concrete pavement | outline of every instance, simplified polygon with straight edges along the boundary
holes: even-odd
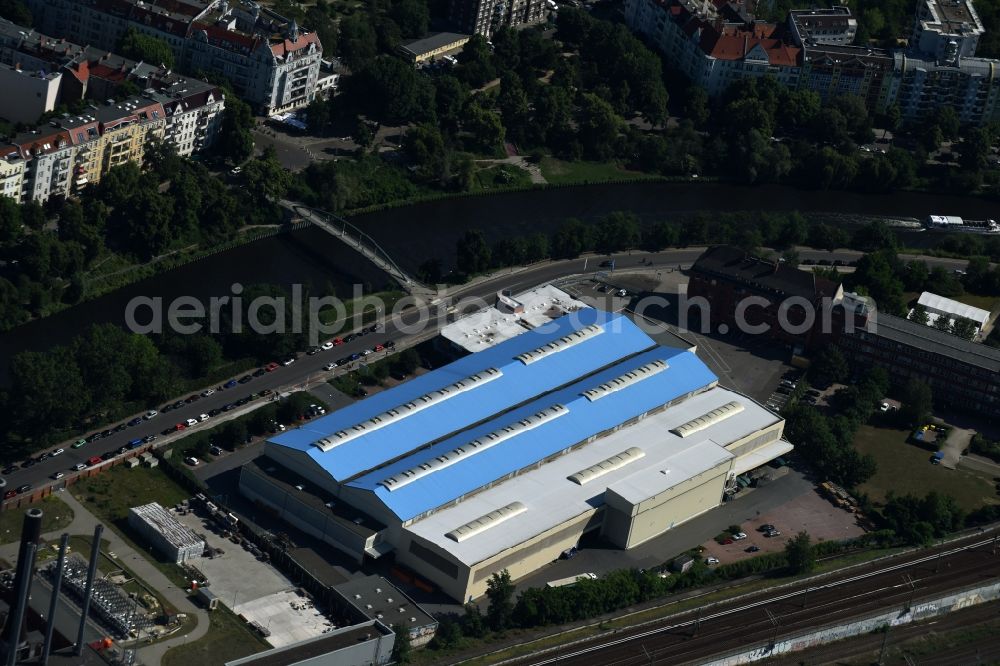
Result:
[[[131,547],[112,529],[107,524],[102,537],[108,541],[108,550],[116,554],[118,561],[125,565],[181,613],[196,617],[197,625],[185,635],[177,636],[159,643],[143,646],[138,649],[138,655],[146,666],[159,666],[164,653],[172,647],[201,638],[208,632],[209,624],[207,612],[195,606],[184,590],[177,587],[155,566],[144,556]],[[74,519],[66,529],[41,535],[46,541],[57,542],[62,532],[67,532],[72,535],[92,536],[96,525],[101,522],[68,492],[63,492],[59,496],[74,512]],[[0,556],[13,564],[17,558],[18,543],[0,546]]]

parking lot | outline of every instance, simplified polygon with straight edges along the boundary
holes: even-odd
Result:
[[[812,488],[769,510],[763,512],[744,522],[738,523],[742,531],[747,534],[747,539],[735,540],[731,544],[723,545],[711,540],[703,544],[705,557],[715,557],[723,564],[741,560],[761,554],[783,550],[787,541],[801,531],[807,532],[814,542],[849,539],[859,536],[865,532],[858,524],[855,515],[835,506]],[[772,525],[781,535],[767,538],[759,528],[763,525]],[[745,552],[753,545],[760,549],[755,553]]]

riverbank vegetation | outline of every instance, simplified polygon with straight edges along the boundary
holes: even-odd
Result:
[[[5,443],[0,458],[4,462],[12,462],[48,444],[80,435],[146,409],[157,409],[163,401],[250,370],[256,366],[302,350],[308,346],[307,334],[295,327],[275,324],[296,321],[295,301],[285,288],[273,285],[246,285],[239,310],[220,309],[217,333],[209,333],[207,321],[201,330],[187,336],[170,330],[142,335],[128,332],[111,323],[91,327],[66,344],[42,352],[26,351],[15,355],[10,366],[10,389],[0,393],[0,437]],[[259,297],[273,300],[274,306],[266,305],[251,315],[252,302]],[[247,324],[258,320],[260,331],[274,328],[277,332],[256,332]],[[349,318],[343,323],[350,327],[354,322]],[[244,324],[234,325],[235,317]]]

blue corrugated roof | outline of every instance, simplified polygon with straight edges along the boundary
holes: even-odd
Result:
[[[271,439],[273,443],[303,451],[336,480],[341,481],[381,465],[438,438],[460,430],[509,408],[653,346],[654,342],[625,316],[584,308],[483,351],[467,356],[427,374],[380,393]],[[314,442],[355,425],[488,368],[498,368],[504,373],[501,377],[346,442],[324,453]],[[528,365],[514,359],[517,355],[530,351],[575,331],[594,324],[602,326],[606,332]]]
[[[403,521],[449,502],[508,474],[521,469],[676,398],[714,382],[718,378],[691,352],[660,347],[628,359],[593,376],[523,406],[502,416],[459,434],[347,484],[373,493]],[[557,404],[568,407],[569,413],[435,471],[390,491],[378,483],[384,479],[421,464],[467,443]],[[664,360],[669,365],[668,369],[592,402],[582,395],[583,391],[591,389],[655,360]]]

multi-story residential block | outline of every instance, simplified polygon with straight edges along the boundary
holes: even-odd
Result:
[[[870,111],[881,112],[896,103],[904,118],[920,118],[942,105],[955,107],[964,123],[983,124],[999,118],[997,68],[1000,61],[972,57],[984,28],[970,0],[920,0],[909,48],[894,51],[851,45],[858,28],[847,7],[790,11],[785,27],[757,22],[740,5],[699,2],[693,0],[626,0],[625,13],[627,25],[669,56],[670,64],[715,97],[737,79],[769,75],[786,86],[814,91],[826,99],[850,93],[864,99]]]
[[[737,79],[771,75],[786,86],[797,87],[801,68],[802,49],[789,40],[781,25],[754,22],[739,6],[725,5],[721,10],[711,3],[698,3],[691,0],[627,0],[625,9],[628,25],[669,56],[671,65],[682,72],[695,83],[705,88],[710,96],[718,95]]]
[[[0,98],[0,117],[18,123],[34,123],[43,113],[53,110],[57,99],[62,76],[60,72],[53,72],[42,69],[23,69],[20,63],[8,64],[0,63],[0,90],[4,91]]]
[[[852,16],[849,8],[845,6],[835,6],[828,8],[822,8],[791,10],[788,19],[788,24],[794,35],[796,43],[836,45],[851,45],[854,41],[857,29],[857,21]]]
[[[294,20],[289,20],[251,0],[171,0],[156,2],[137,0],[27,0],[43,31],[82,41],[107,51],[113,51],[130,28],[164,40],[172,48],[178,66],[194,72],[201,71],[222,75],[230,81],[237,93],[263,113],[272,114],[307,105],[314,99],[320,82],[322,46],[316,33],[300,29]]]
[[[956,58],[974,57],[980,37],[986,32],[983,24],[974,8],[971,0],[918,0],[913,34],[910,40],[910,49],[936,61],[952,61]]]
[[[886,369],[896,384],[904,384],[911,379],[917,379],[926,383],[932,388],[935,406],[948,406],[991,419],[1000,416],[1000,350],[967,340],[922,324],[882,313],[871,313],[867,325],[839,339],[840,346],[854,367],[880,366]]]
[[[10,197],[20,204],[22,186],[25,168],[25,163],[16,147],[8,144],[0,144],[0,196]]]
[[[483,35],[488,37],[502,27],[513,27],[542,22],[546,16],[545,0],[451,0],[449,17],[463,32]]]
[[[179,75],[159,66],[137,62],[91,47],[82,47],[62,39],[56,40],[0,19],[0,62],[30,62],[33,67],[60,74],[62,82],[55,102],[68,104],[85,97],[99,101],[107,106],[107,100],[119,97],[120,86],[128,80],[143,91],[141,99],[125,101],[138,108],[157,103],[163,108],[156,111],[159,117],[157,122],[163,124],[162,138],[173,145],[179,155],[189,156],[210,146],[221,129],[225,98],[220,88],[204,81]],[[91,111],[80,116],[63,118],[56,121],[59,126],[71,131],[71,142],[75,145],[101,137],[103,131]],[[71,191],[76,191],[78,180],[83,184],[99,180],[101,168],[88,162],[83,168],[85,175],[76,174]],[[19,104],[32,105],[31,101],[13,98],[0,97],[0,116],[17,121],[17,116],[4,114],[7,105],[17,108]],[[37,120],[39,114],[34,113],[30,122]]]
[[[895,67],[890,96],[899,108],[903,118],[919,118],[927,115],[941,106],[950,106],[955,110],[963,124],[983,124],[998,118],[998,100],[1000,96],[1000,61],[981,58],[959,58],[949,62],[923,59],[918,55],[911,56],[898,51],[895,55]]]

